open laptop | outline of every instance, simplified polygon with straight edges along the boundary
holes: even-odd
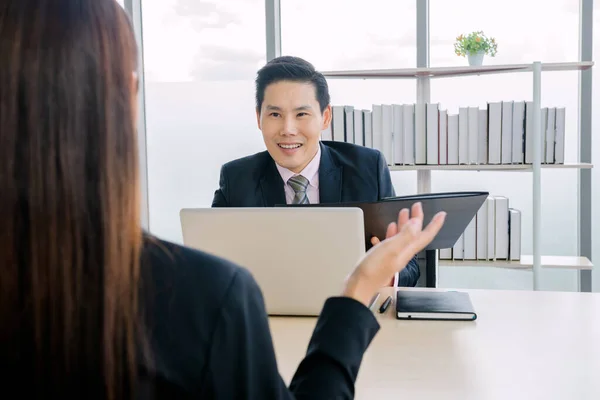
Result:
[[[269,315],[284,315],[315,316],[319,314],[327,297],[341,295],[345,280],[365,252],[364,222],[362,209],[357,208],[213,208],[181,209],[180,216],[184,245],[225,258],[249,270],[261,288]]]

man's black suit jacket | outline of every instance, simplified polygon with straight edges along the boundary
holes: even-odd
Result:
[[[327,203],[377,201],[387,197],[394,197],[395,193],[386,161],[379,150],[342,142],[321,141],[321,157],[319,169],[319,203]],[[286,203],[284,183],[271,156],[266,150],[259,153],[228,162],[221,167],[219,188],[215,191],[212,207],[272,207]],[[415,256],[400,274],[398,285],[403,286],[415,286],[420,276],[420,270]]]

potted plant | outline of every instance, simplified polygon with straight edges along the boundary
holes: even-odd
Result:
[[[486,54],[494,57],[497,52],[497,45],[494,38],[489,38],[481,31],[477,31],[466,35],[462,34],[456,38],[456,43],[454,44],[455,52],[458,56],[468,56],[469,65],[482,65],[483,59]]]

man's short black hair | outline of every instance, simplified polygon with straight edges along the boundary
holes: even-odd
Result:
[[[258,71],[256,81],[256,103],[257,111],[260,112],[264,98],[264,94],[267,86],[271,84],[283,81],[303,82],[310,83],[315,87],[316,96],[320,106],[321,114],[325,110],[330,103],[330,98],[328,86],[326,79],[320,72],[316,71],[313,65],[302,58],[291,56],[281,56],[270,61]]]

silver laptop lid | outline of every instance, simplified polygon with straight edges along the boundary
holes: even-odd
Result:
[[[225,258],[249,270],[257,281],[263,293],[269,315],[319,315],[326,298],[340,294],[345,280],[365,251],[363,210],[356,208],[282,208],[214,208],[182,209],[180,213],[184,245]]]

